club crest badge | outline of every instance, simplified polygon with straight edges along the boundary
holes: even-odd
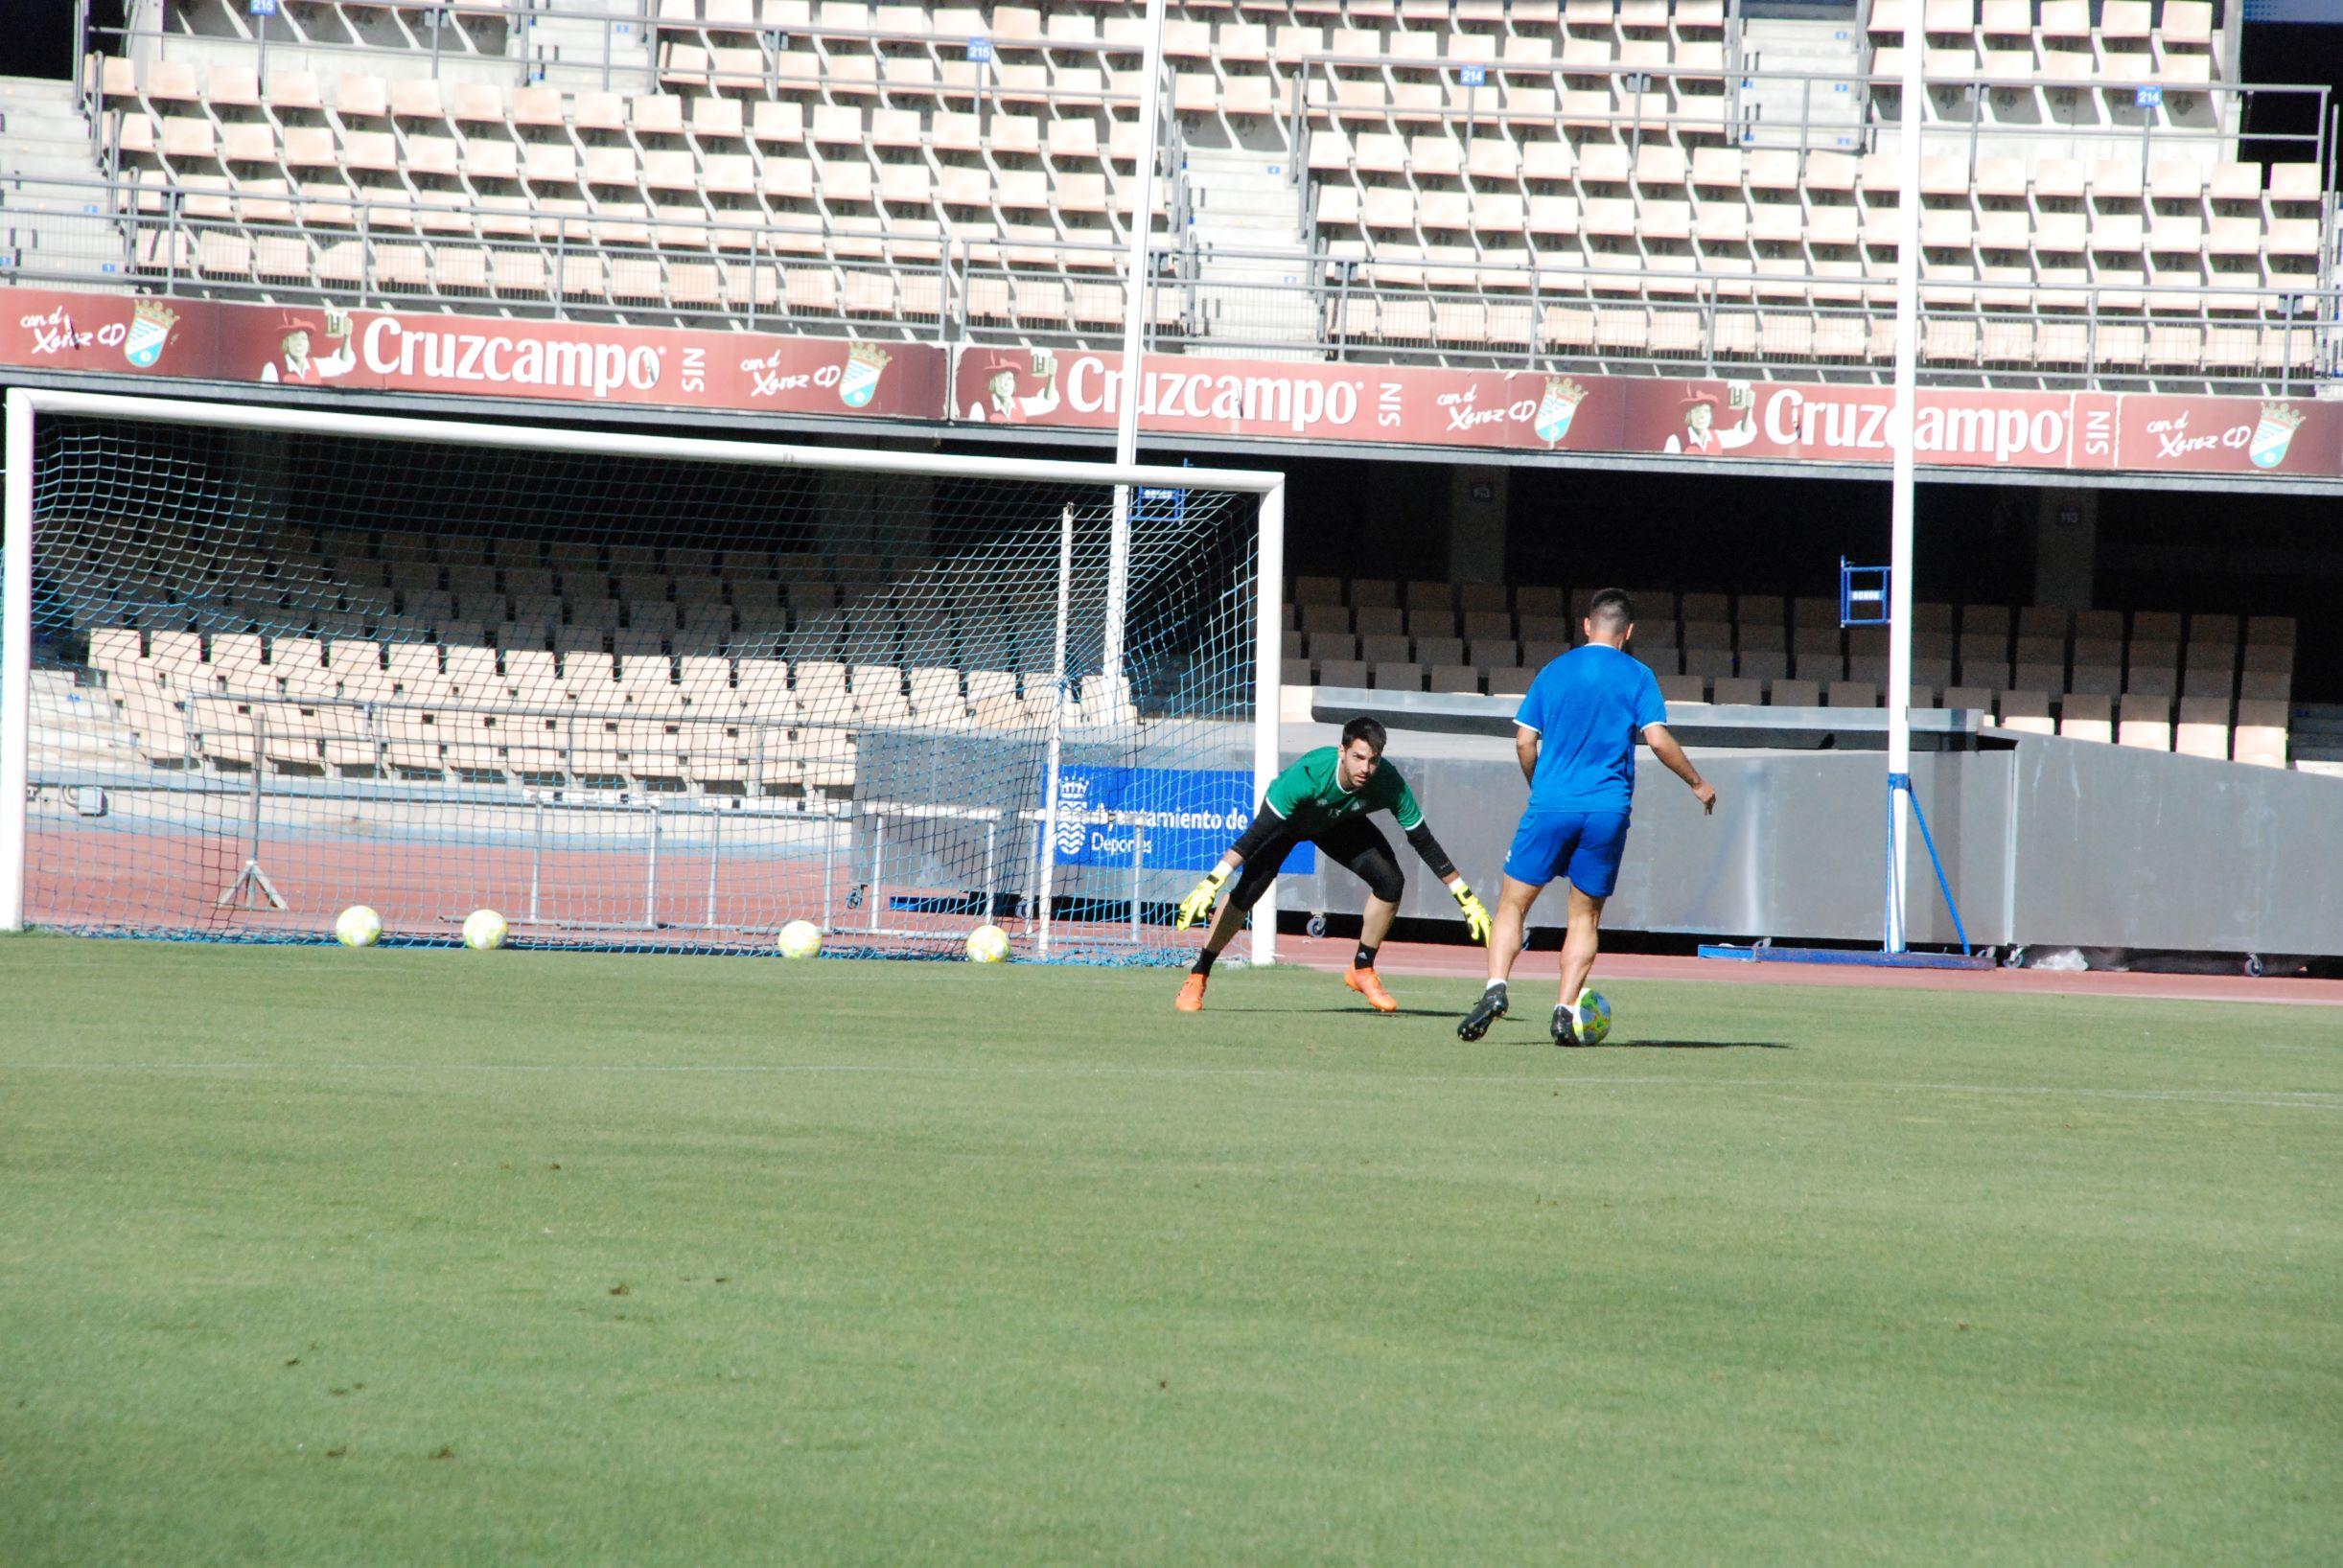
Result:
[[[2248,445],[2248,457],[2256,467],[2266,470],[2276,468],[2284,462],[2295,433],[2308,417],[2288,404],[2264,403],[2262,406],[2259,419]]]
[[[1082,849],[1086,835],[1085,820],[1089,808],[1088,776],[1062,776],[1056,835],[1056,848],[1061,855],[1075,855]]]
[[[1547,379],[1534,419],[1533,427],[1537,436],[1550,447],[1558,445],[1567,434],[1577,407],[1588,395],[1587,389],[1573,380],[1556,377]]]
[[[839,383],[839,397],[847,407],[859,409],[869,405],[877,391],[884,371],[891,360],[891,355],[874,344],[856,344],[851,348]]]
[[[125,358],[134,367],[143,370],[151,368],[157,361],[178,318],[177,312],[159,301],[142,300],[136,304],[133,318],[124,344]]]

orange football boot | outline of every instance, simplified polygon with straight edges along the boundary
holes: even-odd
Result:
[[[1345,971],[1344,981],[1349,988],[1364,997],[1370,1006],[1377,1011],[1387,1014],[1397,1011],[1399,1004],[1383,986],[1377,972],[1372,968],[1361,969],[1353,968]]]
[[[1192,972],[1188,975],[1174,1003],[1175,1009],[1182,1012],[1200,1012],[1203,1008],[1203,1003],[1207,984],[1207,976]]]

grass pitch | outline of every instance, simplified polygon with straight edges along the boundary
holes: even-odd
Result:
[[[1172,1014],[1174,975],[928,965],[186,947],[33,938],[0,941],[0,1559],[12,1564],[1296,1562],[2334,1562],[2343,1532],[2343,1045],[2332,1011],[1616,981],[1617,1044],[1566,1054],[1542,1043],[1544,982],[1480,1046],[1451,1037],[1469,984],[1401,980],[1402,1017],[1369,1018],[1330,976],[1223,973],[1200,1019]]]

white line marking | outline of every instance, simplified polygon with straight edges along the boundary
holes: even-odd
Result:
[[[1554,1074],[1333,1074],[1316,1069],[1110,1066],[1084,1067],[855,1063],[759,1064],[329,1063],[236,1061],[140,1064],[44,1063],[0,1064],[0,1072],[104,1074],[294,1073],[402,1073],[720,1075],[876,1074],[966,1077],[1007,1076],[1301,1079],[1344,1084],[1388,1083],[1524,1085],[1550,1088],[1661,1087],[1805,1095],[1833,1089],[1885,1093],[2090,1098],[2155,1103],[2343,1111],[2343,1091],[2215,1091],[1977,1084],[1908,1081],[1723,1079],[1657,1075],[1562,1076]]]

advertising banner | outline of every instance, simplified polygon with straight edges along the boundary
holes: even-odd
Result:
[[[1148,869],[1209,870],[1249,824],[1254,805],[1252,773],[1238,770],[1181,770],[1066,765],[1061,768],[1056,856],[1058,865],[1126,868],[1136,863]],[[1314,848],[1303,844],[1287,861],[1285,870],[1302,875],[1315,869]]]
[[[241,382],[782,413],[933,419],[942,402],[945,355],[934,345],[881,345],[750,333],[615,327],[578,323],[344,310],[327,306],[261,307],[204,300],[0,289],[0,363]]]
[[[0,364],[196,380],[797,415],[853,415],[974,427],[1111,430],[1125,398],[1119,356],[1083,351],[848,341],[757,333],[665,329],[0,288]],[[1891,457],[1888,386],[1233,359],[1160,354],[1148,357],[1138,391],[1142,430],[1294,442],[1886,465]],[[2343,476],[2343,404],[2304,399],[1922,388],[1914,436],[1921,465],[2064,472]]]
[[[1152,355],[1142,375],[1140,423],[1143,431],[1416,446],[1874,464],[1891,462],[1890,386],[1239,360]],[[1921,388],[1914,436],[1921,465],[2043,470],[2343,474],[2343,405],[2286,400],[2074,392]],[[1115,427],[1123,392],[1119,358],[1095,353],[971,347],[961,350],[953,380],[953,419],[967,424],[1096,429]]]

